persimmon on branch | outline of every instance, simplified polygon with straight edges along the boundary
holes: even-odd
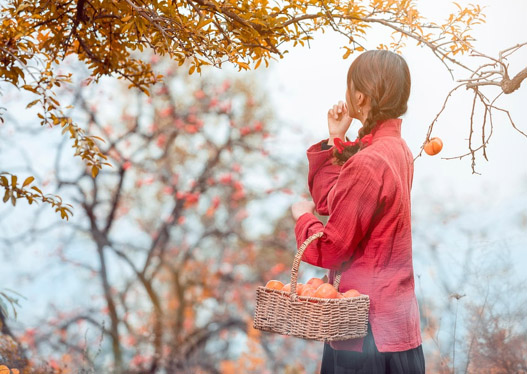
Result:
[[[469,152],[456,156],[443,158],[448,160],[461,159],[470,156],[472,172],[478,174],[476,170],[476,156],[479,151],[488,162],[487,147],[494,131],[494,123],[493,114],[497,112],[504,113],[514,130],[526,138],[527,133],[518,127],[508,110],[495,104],[503,94],[510,94],[518,90],[523,82],[527,77],[527,66],[510,78],[508,58],[523,47],[527,46],[527,41],[501,51],[497,57],[489,56],[472,49],[469,56],[484,60],[484,63],[474,68],[468,69],[471,74],[468,78],[459,79],[458,84],[447,95],[440,110],[433,120],[428,129],[427,135],[420,152],[417,157],[421,156],[424,146],[430,138],[434,127],[437,123],[440,116],[444,111],[453,93],[462,88],[473,91],[473,101],[471,106],[469,127],[468,146]],[[476,145],[475,132],[475,121],[474,116],[479,108],[484,112],[481,125],[481,141]],[[482,90],[490,86],[500,88],[500,92],[492,97]]]

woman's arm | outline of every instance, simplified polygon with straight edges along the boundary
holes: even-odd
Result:
[[[334,139],[337,137],[344,139],[352,119],[347,115],[348,111],[345,103],[341,101],[329,110],[327,115],[328,121],[329,138],[318,143],[309,148],[307,152],[307,157],[309,162],[308,183],[309,189],[318,213],[322,215],[329,215],[327,196],[334,186],[338,178],[342,166],[333,164],[333,151]]]
[[[317,232],[323,231],[323,236],[313,242],[306,248],[302,260],[313,265],[329,269],[338,269],[345,261],[349,260],[355,250],[370,228],[371,223],[375,216],[380,213],[383,205],[380,199],[382,187],[382,174],[375,168],[374,163],[369,156],[365,157],[361,154],[357,154],[341,171],[338,181],[335,185],[334,195],[330,208],[331,214],[325,227],[314,215],[308,212],[301,215],[296,222],[295,231],[298,247],[302,244],[308,237]]]
[[[322,151],[322,146],[325,141],[322,141],[310,147],[307,152],[308,163],[309,167],[308,172],[308,185],[311,196],[315,204],[316,211],[321,215],[329,215],[327,197],[334,186],[339,176],[342,167],[339,165],[334,165],[332,162],[333,158],[332,147]]]

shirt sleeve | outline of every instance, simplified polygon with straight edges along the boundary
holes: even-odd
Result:
[[[375,169],[374,162],[367,157],[356,157],[344,165],[335,185],[334,197],[331,201],[331,214],[325,228],[320,220],[310,213],[306,213],[299,217],[295,226],[295,232],[298,248],[310,236],[318,232],[323,232],[322,236],[310,244],[305,250],[302,260],[313,265],[328,269],[339,269],[342,264],[350,259],[361,240],[365,237],[375,216],[383,205],[380,199],[382,187],[382,173]]]
[[[307,155],[309,167],[308,174],[308,185],[311,196],[315,204],[315,210],[321,215],[329,215],[328,204],[327,198],[331,190],[334,186],[338,178],[342,166],[333,164],[333,147],[326,148],[328,139],[324,140],[311,146],[307,151]]]

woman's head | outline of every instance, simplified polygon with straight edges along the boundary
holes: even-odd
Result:
[[[348,70],[346,98],[349,117],[361,119],[364,125],[359,131],[359,138],[371,133],[378,122],[399,117],[407,111],[407,104],[410,92],[411,82],[409,70],[405,60],[398,54],[385,50],[373,50],[362,53],[355,59]],[[352,146],[346,148],[342,153],[334,152],[337,159],[337,163],[341,164],[354,154],[360,150],[360,146]]]
[[[378,122],[392,118],[396,118],[406,113],[411,84],[409,69],[404,59],[398,54],[384,50],[371,50],[359,55],[353,62],[348,70],[347,83],[347,99],[350,115],[360,113],[363,106],[369,109],[360,137],[370,133]]]

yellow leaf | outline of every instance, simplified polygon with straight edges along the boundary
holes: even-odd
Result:
[[[250,68],[248,64],[244,62],[238,61],[237,63],[240,68],[243,68],[247,70]]]
[[[130,29],[135,23],[133,21],[128,23],[120,30],[122,34],[123,33],[124,33]]]
[[[38,99],[36,100],[35,100],[31,102],[28,104],[27,104],[26,108],[30,108],[36,104],[41,100]]]
[[[33,182],[35,178],[32,176],[29,177],[24,180],[22,187],[25,187]]]
[[[5,194],[3,200],[4,204],[5,203],[9,200],[10,196],[10,190],[8,189],[6,189]],[[1,374],[1,371],[0,373]]]
[[[93,166],[91,172],[93,178],[94,178],[98,175],[99,171],[99,169],[95,166]]]

